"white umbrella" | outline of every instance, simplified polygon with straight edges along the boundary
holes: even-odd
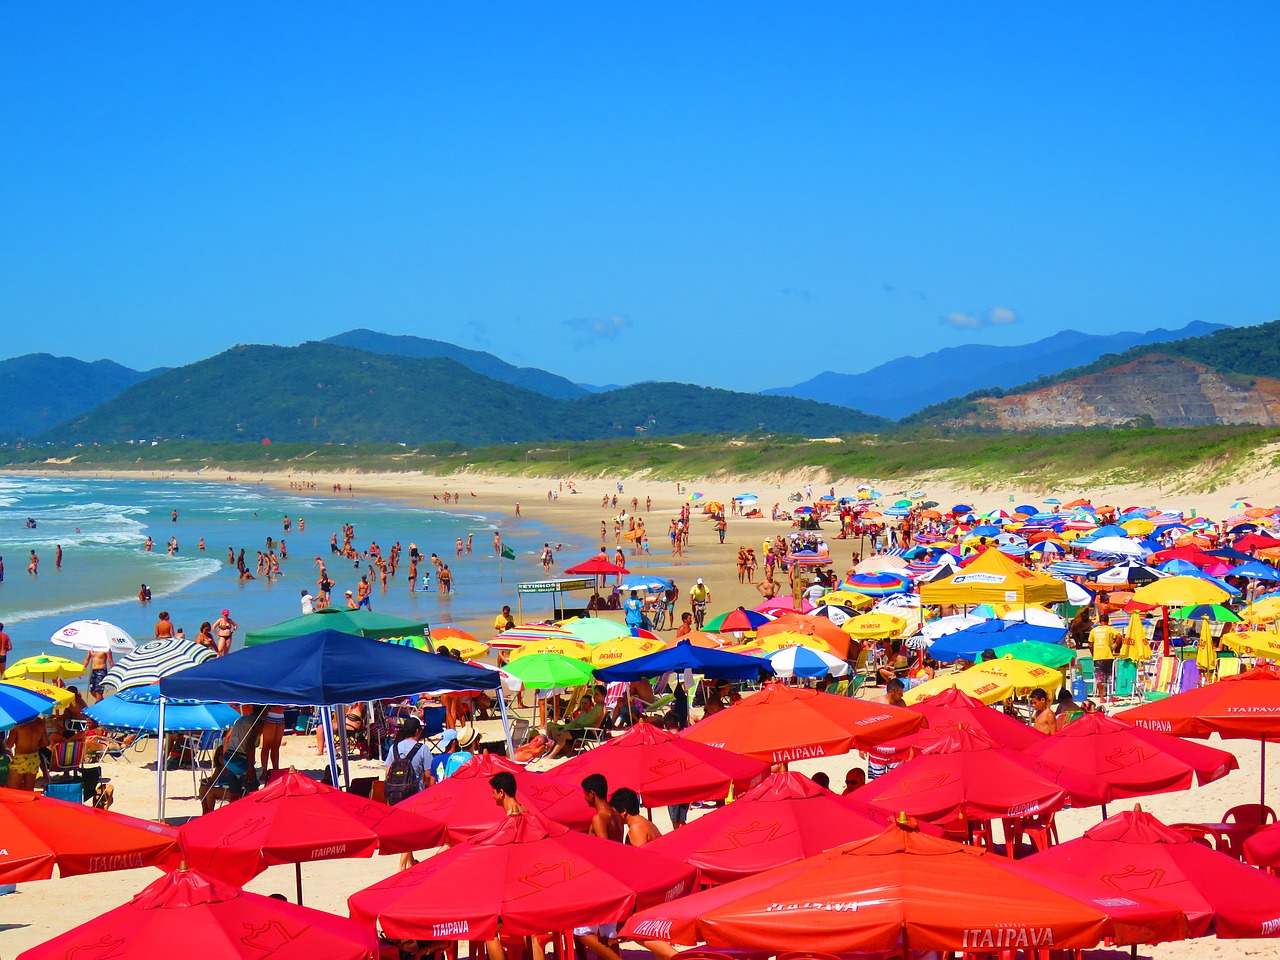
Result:
[[[52,635],[51,640],[54,644],[90,652],[128,653],[136,647],[136,641],[122,628],[103,620],[89,619],[75,621],[64,626]]]
[[[1150,551],[1136,541],[1116,536],[1108,536],[1099,538],[1088,545],[1087,549],[1090,554],[1135,557],[1145,557]]]
[[[783,648],[771,654],[766,658],[772,665],[777,676],[787,678],[794,676],[811,677],[826,675],[837,677],[846,675],[849,671],[848,663],[824,651],[799,646]]]
[[[1029,624],[1066,630],[1066,623],[1064,619],[1041,607],[1028,607],[1009,611],[1002,619],[1023,621]]]
[[[984,618],[966,614],[943,617],[926,623],[921,631],[921,636],[927,640],[932,641],[975,625],[985,622]]]

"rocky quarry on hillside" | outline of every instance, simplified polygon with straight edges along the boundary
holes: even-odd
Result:
[[[1148,355],[1114,368],[1024,394],[979,399],[978,410],[967,419],[949,421],[950,426],[983,426],[1009,430],[1023,430],[1140,424],[1164,427],[1191,427],[1217,425],[1280,425],[1280,381],[1220,373],[1200,363],[1163,355]]]

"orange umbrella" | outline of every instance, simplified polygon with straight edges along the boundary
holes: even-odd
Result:
[[[723,649],[733,644],[734,640],[715,633],[699,631],[694,631],[678,639],[690,642],[692,645],[710,649]]]
[[[431,632],[431,640],[438,645],[443,642],[446,646],[448,640],[463,640],[475,643],[483,643],[476,636],[457,627],[449,626],[436,627]]]
[[[60,877],[161,865],[178,850],[178,832],[173,828],[24,791],[0,788],[0,877],[0,883],[17,883],[51,878],[57,865]]]
[[[763,640],[776,633],[792,631],[818,637],[825,641],[835,655],[847,659],[850,639],[848,634],[826,617],[818,617],[796,613],[787,613],[757,629],[757,636]]]
[[[689,739],[727,749],[774,763],[847,753],[851,749],[865,750],[881,742],[908,734],[923,725],[923,717],[906,709],[823,693],[808,689],[788,687],[779,683],[769,683],[760,691],[690,727],[684,734]]]
[[[1092,948],[1104,939],[1118,943],[1154,943],[1186,937],[1186,920],[1179,908],[1131,895],[1120,897],[1093,884],[991,855],[976,848],[925,835],[908,822],[892,825],[880,835],[834,848],[819,855],[638,912],[623,929],[624,938],[751,948],[777,953],[799,949],[834,954],[857,951],[898,951],[909,957],[914,950],[967,951],[988,955],[1003,951]]]

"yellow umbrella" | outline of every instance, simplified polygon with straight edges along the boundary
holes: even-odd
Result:
[[[819,636],[789,630],[776,633],[763,637],[758,637],[748,646],[770,653],[786,648],[801,646],[829,653],[833,652],[829,643]]]
[[[1226,602],[1230,597],[1229,593],[1216,585],[1198,577],[1184,575],[1164,578],[1138,588],[1133,595],[1133,599],[1138,602],[1163,606],[1183,606]]]
[[[530,642],[511,652],[510,663],[529,654],[555,654],[586,662],[590,659],[590,648],[585,644],[575,640],[555,637],[548,637],[543,639]]]
[[[1206,618],[1202,622],[1199,642],[1197,647],[1196,662],[1204,674],[1216,671],[1217,655],[1213,645],[1212,628],[1210,620]]]
[[[1132,535],[1145,536],[1154,530],[1155,526],[1151,521],[1144,518],[1139,518],[1124,522],[1121,526],[1127,532]]]
[[[58,656],[43,654],[24,658],[9,666],[3,673],[4,680],[28,676],[46,680],[60,677],[65,678],[80,677],[85,669],[83,663]]]
[[[837,590],[822,596],[822,603],[841,606],[847,605],[857,608],[874,604],[876,599],[850,590]]]
[[[1008,681],[1014,688],[1016,696],[1025,696],[1033,689],[1041,687],[1051,694],[1063,684],[1064,676],[1062,672],[1042,665],[1017,659],[1007,654],[999,659],[979,663],[964,672]]]
[[[456,652],[465,660],[472,660],[486,655],[489,651],[488,645],[476,639],[466,639],[459,635],[445,638],[432,637],[437,650],[443,647]]]
[[[877,612],[872,612],[851,618],[842,625],[841,629],[855,637],[867,639],[872,638],[885,638],[897,636],[907,627],[907,620],[893,615]]]
[[[1146,638],[1142,619],[1135,613],[1130,618],[1120,653],[1121,658],[1139,662],[1146,662],[1152,657],[1152,651],[1150,645]]]
[[[1242,619],[1254,622],[1268,623],[1280,618],[1280,598],[1274,597],[1268,597],[1251,604],[1241,615]]]
[[[632,637],[620,637],[591,647],[589,651],[589,662],[596,667],[602,667],[616,665],[665,648],[666,644],[660,640]]]
[[[1235,650],[1242,655],[1253,656],[1263,659],[1280,661],[1280,635],[1268,631],[1229,632],[1222,636],[1221,643]]]
[[[64,708],[74,700],[74,694],[67,689],[38,681],[24,678],[1,681],[0,686],[9,686],[22,688],[50,698],[54,700],[58,709]]]

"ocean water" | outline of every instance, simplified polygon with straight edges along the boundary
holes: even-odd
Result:
[[[359,579],[351,563],[329,553],[329,537],[345,523],[354,524],[356,547],[363,549],[376,540],[386,555],[397,539],[403,546],[399,576],[384,595],[375,585],[373,609],[441,625],[474,618],[489,620],[505,602],[514,605],[514,581],[538,577],[543,531],[525,522],[424,509],[359,497],[291,496],[254,483],[0,476],[0,552],[6,572],[0,587],[0,619],[16,645],[9,661],[44,651],[76,657],[76,652],[54,647],[47,638],[71,619],[98,618],[114,622],[138,638],[150,637],[159,611],[164,610],[193,638],[203,620],[214,621],[225,607],[239,624],[236,647],[246,631],[300,615],[300,589],[315,590],[315,556],[325,557],[337,602]],[[413,541],[426,556],[436,551],[455,576],[455,592],[447,597],[433,592],[411,594],[406,583],[408,546]],[[227,548],[243,549],[251,572],[268,536],[286,541],[288,552],[280,580],[239,582],[235,567],[227,564]],[[495,528],[517,553],[517,561],[504,561],[499,582],[499,565],[491,550]],[[473,555],[455,556],[455,539],[474,535]],[[41,557],[38,577],[25,572],[32,549]],[[152,589],[153,601],[145,606],[136,599],[143,582]],[[179,539],[178,554],[168,557],[165,544],[172,535]],[[63,547],[62,570],[54,569],[55,546]],[[282,532],[286,515],[294,521],[291,532]],[[152,553],[143,549],[147,535],[155,541]],[[196,547],[201,536],[207,544],[203,554]],[[25,527],[28,517],[37,521],[35,530]]]

